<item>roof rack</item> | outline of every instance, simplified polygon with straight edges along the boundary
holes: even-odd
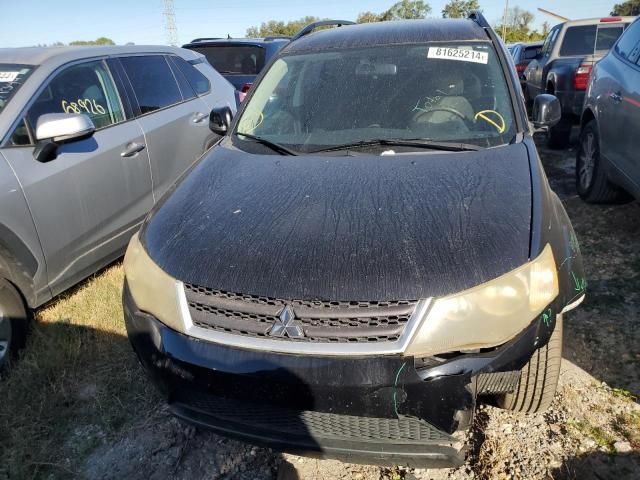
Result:
[[[192,40],[190,43],[195,43],[205,41],[217,40],[224,39],[221,37],[200,37],[202,38],[197,38]]]
[[[480,27],[485,28],[491,28],[490,24],[488,22],[484,16],[479,10],[476,10],[471,12],[468,18],[472,20],[477,23]]]
[[[322,21],[314,22],[305,26],[297,33],[291,38],[291,42],[295,41],[304,36],[310,33],[314,30],[319,27],[326,26],[335,26],[340,27],[346,25],[355,25],[355,22],[343,20],[324,20]]]
[[[270,36],[264,37],[263,41],[270,41],[283,39],[286,40],[290,40],[291,38],[291,36],[281,35],[276,35],[274,36]]]

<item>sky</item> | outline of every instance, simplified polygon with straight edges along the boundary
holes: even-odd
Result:
[[[118,44],[132,43],[139,44],[167,44],[163,14],[165,0],[103,0],[99,2],[87,0],[0,0],[0,47],[17,47],[60,42],[67,43],[74,40],[90,40],[102,36],[110,38]],[[395,0],[373,0],[363,1],[341,0],[228,0],[224,2],[209,0],[174,0],[175,19],[179,43],[186,43],[196,37],[244,36],[247,28],[272,19],[281,20],[293,20],[309,15],[324,18],[354,20],[359,12],[365,11],[382,12],[393,4]],[[609,13],[613,5],[622,0],[509,0],[509,6],[517,6],[535,13],[535,26],[539,27],[545,19],[553,26],[555,20],[537,11],[538,6],[570,18],[582,18],[603,16]],[[492,24],[500,19],[504,10],[505,0],[478,0],[486,17]],[[431,16],[440,17],[442,8],[447,0],[427,0],[432,8]],[[577,3],[581,8],[576,12]]]

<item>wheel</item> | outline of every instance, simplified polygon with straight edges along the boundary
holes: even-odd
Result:
[[[543,411],[549,407],[556,391],[559,376],[562,353],[562,315],[557,315],[554,330],[547,344],[534,352],[533,356],[521,371],[520,378],[518,386],[514,392],[498,395],[496,399],[497,406],[504,409],[525,413],[535,413]]]
[[[576,189],[581,198],[587,202],[592,203],[612,203],[625,200],[628,196],[625,192],[609,182],[600,157],[599,140],[596,120],[592,120],[583,127],[580,135],[580,139],[576,157]]]
[[[19,349],[23,347],[25,342],[28,324],[28,314],[21,296],[17,290],[6,280],[0,278],[0,370],[7,365],[8,361]]]
[[[571,134],[572,124],[571,119],[563,117],[558,123],[549,129],[548,141],[547,143],[549,148],[558,149],[565,149],[569,144]]]

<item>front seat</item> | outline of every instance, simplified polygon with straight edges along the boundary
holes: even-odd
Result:
[[[461,127],[473,121],[474,110],[470,102],[463,96],[465,83],[463,79],[459,77],[450,75],[443,75],[437,79],[433,89],[421,101],[418,106],[412,120],[416,126],[421,126],[425,124],[438,125],[450,123]],[[454,111],[459,112],[465,119],[453,112]]]

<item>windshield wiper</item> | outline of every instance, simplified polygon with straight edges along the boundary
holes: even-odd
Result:
[[[310,154],[334,151],[378,145],[387,146],[397,146],[422,148],[445,151],[476,151],[484,148],[473,144],[449,142],[438,142],[416,138],[417,139],[399,139],[376,139],[354,142],[325,148],[309,152]]]
[[[283,155],[297,156],[298,153],[284,146],[261,137],[246,133],[236,132],[236,135],[245,137],[266,146],[275,151]]]

